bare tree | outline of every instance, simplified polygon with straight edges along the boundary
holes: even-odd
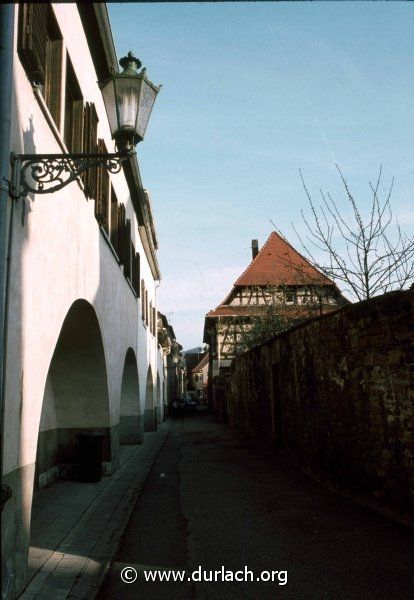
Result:
[[[328,277],[342,284],[343,288],[360,301],[385,292],[406,287],[414,276],[414,236],[410,237],[403,232],[391,209],[390,201],[393,187],[394,179],[385,194],[380,199],[380,189],[382,174],[382,166],[374,184],[369,182],[372,198],[368,215],[364,217],[356,201],[340,168],[336,166],[346,193],[346,197],[351,209],[350,218],[346,218],[331,195],[320,190],[322,203],[317,207],[310,194],[300,170],[301,179],[310,206],[311,218],[307,218],[302,210],[301,213],[308,233],[304,239],[292,225],[310,262]],[[324,258],[319,261],[315,259],[311,246],[318,249]]]

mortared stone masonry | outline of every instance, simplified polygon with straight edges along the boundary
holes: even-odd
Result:
[[[372,498],[402,514],[414,514],[414,290],[389,293],[370,300],[347,306],[292,329],[261,345],[234,360],[227,379],[226,391],[219,412],[227,417],[229,425],[246,437],[274,447],[303,467],[325,480],[363,497]]]

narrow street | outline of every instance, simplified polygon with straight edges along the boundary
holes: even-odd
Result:
[[[270,459],[246,448],[238,438],[206,414],[200,413],[194,417],[177,418],[156,460],[132,515],[123,541],[99,596],[100,600],[134,599],[159,600],[268,599],[279,598],[320,600],[361,599],[414,599],[414,537],[412,531],[329,491],[279,459]],[[206,571],[223,569],[235,571],[247,569],[252,572],[253,581],[188,581],[188,575],[200,568]],[[186,571],[183,582],[145,582],[145,571]],[[138,574],[135,582],[127,584],[121,581],[121,571],[132,566]],[[280,571],[273,582],[256,581],[263,571]],[[288,572],[286,585],[281,585],[285,580],[284,570]]]

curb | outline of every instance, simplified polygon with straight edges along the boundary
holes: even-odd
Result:
[[[118,551],[127,526],[133,511],[138,502],[140,496],[143,491],[145,483],[156,459],[160,452],[167,438],[171,428],[171,423],[167,422],[168,424],[166,430],[160,438],[155,447],[155,451],[151,457],[151,462],[148,462],[144,470],[141,474],[137,475],[129,489],[126,499],[122,524],[115,537],[113,547],[109,556],[102,565],[100,572],[97,577],[96,582],[87,595],[83,596],[79,596],[69,595],[68,599],[76,598],[78,600],[95,600],[97,597],[104,582],[107,576],[113,561]],[[89,558],[85,566],[85,568],[88,563],[94,559]]]

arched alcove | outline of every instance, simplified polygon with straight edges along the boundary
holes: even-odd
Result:
[[[84,300],[77,300],[71,307],[63,323],[50,365],[46,381],[39,430],[36,465],[36,483],[41,486],[56,478],[70,475],[77,460],[78,444],[77,435],[83,431],[98,430],[105,434],[103,462],[111,462],[111,440],[106,365],[101,333],[96,313],[92,306]]]
[[[136,355],[130,347],[126,354],[123,373],[120,406],[120,444],[137,444],[142,443],[143,437],[143,426],[140,414],[139,399],[139,382]]]
[[[147,375],[146,388],[145,403],[144,426],[144,431],[148,432],[156,430],[156,414],[154,403],[153,377],[152,374],[151,367],[149,367]]]

